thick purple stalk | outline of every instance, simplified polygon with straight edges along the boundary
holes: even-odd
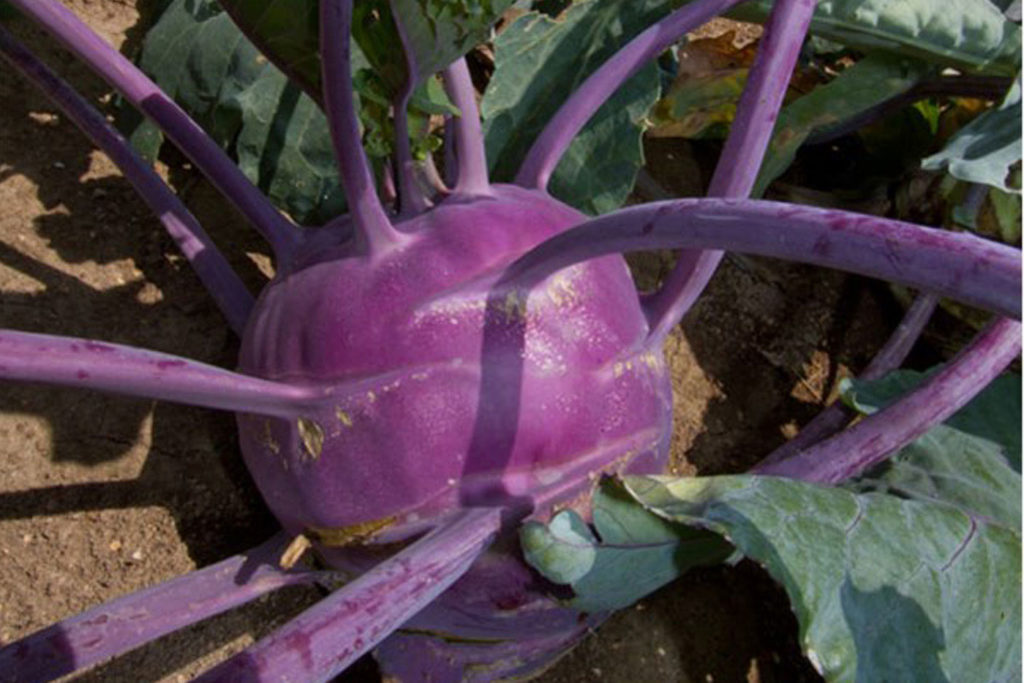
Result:
[[[900,367],[926,325],[938,303],[939,297],[925,292],[917,297],[890,338],[859,376],[860,380],[865,381],[877,379]],[[775,450],[757,465],[763,467],[784,460],[835,434],[847,426],[856,414],[840,401],[835,401],[804,426],[796,436]]]
[[[335,592],[273,634],[196,679],[202,683],[254,680],[325,681],[336,675],[431,602],[467,571],[474,561],[487,547],[501,526],[501,511],[494,508],[470,508],[462,511],[451,521]]]
[[[465,196],[492,195],[489,181],[486,155],[475,92],[465,58],[460,58],[443,71],[443,78],[447,94],[454,104],[460,111],[460,117],[446,121],[446,131],[449,124],[454,126],[455,155],[458,159],[457,178],[454,189],[455,194]]]
[[[362,146],[359,123],[356,112],[350,60],[352,0],[323,0],[320,4],[320,38],[322,70],[323,99],[336,159],[349,208],[357,233],[371,255],[382,253],[401,240],[401,236],[393,228],[376,193],[368,159]]]
[[[881,217],[760,200],[707,198],[674,200],[631,207],[583,223],[544,242],[507,269],[500,282],[530,288],[546,276],[575,263],[608,254],[642,250],[674,248],[719,249],[799,261],[844,270],[899,283],[952,298],[1019,320],[1021,303],[1021,251],[969,234],[938,230]]]
[[[137,108],[159,125],[170,139],[269,242],[279,260],[286,258],[300,237],[292,224],[280,214],[227,156],[224,152],[192,119],[133,64],[94,33],[70,11],[55,0],[11,0],[11,4],[33,19],[74,53]]]
[[[253,297],[196,220],[151,168],[135,153],[127,142],[106,120],[66,83],[37,59],[5,30],[0,27],[0,53],[10,64],[38,87],[113,161],[160,220],[193,268],[235,332],[241,335],[253,305]]]
[[[324,399],[326,390],[297,386],[254,378],[175,356],[121,345],[74,338],[20,332],[0,329],[0,379],[41,382],[92,389],[234,411],[290,418],[297,418]]]
[[[403,50],[407,75],[405,83],[397,95],[394,104],[395,148],[395,163],[397,170],[399,205],[400,214],[404,216],[416,215],[425,211],[431,206],[419,184],[417,168],[412,155],[408,122],[408,106],[416,86],[416,76],[418,68],[414,53],[410,47],[403,21],[392,0],[390,4],[392,15]]]
[[[925,433],[933,426],[948,418],[965,405],[1017,358],[1021,349],[1021,325],[1004,317],[992,322],[966,347],[939,371],[903,397],[834,437],[780,462],[756,467],[753,471],[758,474],[788,477],[823,484],[833,484],[857,476]]]
[[[549,121],[528,152],[515,179],[515,183],[528,188],[545,189],[553,172],[573,139],[604,102],[608,100],[620,86],[649,62],[690,31],[741,2],[743,0],[694,0],[644,30],[597,69],[569,98]]]
[[[737,107],[737,112],[708,190],[708,197],[748,197],[753,188],[769,144],[786,90],[816,5],[816,0],[777,0],[766,23],[754,63]],[[653,339],[663,339],[692,306],[713,275],[724,254],[720,251],[688,251],[679,255],[679,259],[660,290],[645,300],[645,311],[651,323]]]
[[[162,636],[249,602],[265,594],[290,585],[309,584],[329,577],[332,573],[301,570],[285,571],[275,566],[288,541],[282,533],[268,542],[246,553],[93,608],[27,636],[0,649],[0,672],[15,676],[16,680],[36,681],[51,680],[85,668],[106,659],[129,651]]]

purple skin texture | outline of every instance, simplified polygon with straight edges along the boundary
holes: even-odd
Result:
[[[289,532],[298,533],[309,527],[336,529],[390,518],[388,538],[401,537],[404,524],[413,528],[467,500],[506,504],[527,513],[554,494],[570,497],[589,485],[588,475],[604,471],[657,471],[665,466],[671,425],[671,391],[662,353],[646,344],[648,332],[628,270],[620,256],[591,261],[558,274],[526,298],[514,290],[467,290],[463,285],[497,271],[550,236],[583,220],[580,214],[539,192],[496,185],[490,198],[469,203],[452,201],[397,225],[408,242],[379,260],[350,255],[352,245],[311,247],[307,260],[298,253],[296,270],[281,272],[260,296],[242,342],[240,372],[301,386],[343,385],[355,378],[365,381],[387,372],[395,377],[380,388],[326,404],[303,423],[240,415],[239,430],[245,460],[271,509]],[[337,330],[354,330],[340,343],[326,345],[320,340],[337,336]],[[429,467],[422,466],[423,453],[432,453]],[[311,429],[318,442],[310,449]]]
[[[289,536],[306,536],[331,566],[362,575],[247,651],[207,673],[203,680],[275,679],[326,680],[374,646],[386,675],[413,677],[427,672],[439,681],[526,675],[545,665],[605,616],[576,614],[550,598],[552,589],[521,563],[515,528],[526,517],[545,519],[557,504],[585,511],[593,483],[604,473],[659,473],[666,466],[673,400],[659,341],[700,290],[716,263],[714,253],[685,260],[671,288],[642,304],[619,252],[651,248],[726,249],[793,259],[890,279],[1019,319],[1021,266],[1017,249],[880,218],[746,199],[768,137],[813,4],[808,0],[778,1],[711,192],[735,198],[671,201],[628,208],[591,221],[543,191],[564,149],[593,112],[626,78],[684,33],[737,0],[696,0],[650,28],[601,68],[571,97],[531,150],[515,185],[492,185],[487,177],[472,88],[462,61],[445,70],[446,88],[463,113],[452,135],[457,171],[453,192],[431,208],[421,200],[400,157],[397,173],[402,214],[392,220],[382,205],[360,140],[349,68],[351,0],[320,2],[322,101],[351,214],[301,238],[169,98],[53,0],[12,0],[157,121],[272,244],[277,257],[277,274],[246,315],[232,303],[235,327],[244,328],[238,373],[166,355],[98,342],[0,330],[0,377],[74,385],[236,411],[244,459],[267,503]],[[772,465],[785,475],[833,482],[868,466],[959,406],[1020,351],[1018,323],[1000,319],[923,388],[819,446]],[[46,630],[0,652],[17,654],[33,643],[45,654],[19,672],[35,681],[56,665],[61,673],[140,644],[150,637],[311,574],[258,569],[259,584],[227,585],[228,574],[209,568],[54,626],[70,644],[57,665],[45,652]],[[141,620],[131,636],[118,618],[99,624],[93,617],[155,608],[172,595],[209,595],[208,606]],[[106,151],[132,169],[124,140],[91,124],[84,112],[77,119]],[[161,190],[144,186],[147,201],[181,212]],[[181,235],[208,249],[198,228],[179,216]],[[94,628],[109,625],[114,634],[93,650]],[[33,77],[58,101],[63,91]],[[386,559],[394,541],[407,545]],[[70,112],[85,111],[69,98]]]

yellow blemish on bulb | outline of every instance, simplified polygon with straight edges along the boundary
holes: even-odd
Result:
[[[339,407],[336,410],[336,416],[342,425],[347,428],[353,426],[353,421],[350,415]]]
[[[322,452],[325,436],[323,428],[314,420],[307,418],[298,418],[297,425],[302,442],[307,452],[314,460],[318,459]]]

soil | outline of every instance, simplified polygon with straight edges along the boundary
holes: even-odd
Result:
[[[0,395],[0,642],[7,642],[97,604],[203,566],[253,546],[275,530],[240,460],[233,418],[224,412],[9,383]],[[100,339],[173,353],[232,368],[238,344],[172,243],[114,166],[29,85],[8,70],[0,70],[0,315],[0,327]],[[743,471],[791,435],[833,397],[839,378],[864,366],[900,315],[885,289],[857,278],[759,259],[728,257],[701,301],[667,343],[677,400],[674,469],[685,475]],[[759,567],[746,563],[698,570],[616,616],[539,679],[545,683],[699,681],[787,681],[818,680],[796,644],[796,623],[783,593]],[[77,677],[87,681],[185,680],[257,639],[321,597],[314,589],[288,589],[247,607],[173,635]],[[255,292],[266,281],[267,249],[237,215],[174,153],[166,153],[159,166]],[[93,28],[128,55],[137,50],[148,4],[114,0],[64,0]],[[707,178],[699,151],[679,140],[657,140],[647,147],[655,174],[673,193],[699,195]],[[13,31],[103,110],[113,112],[110,89],[23,21]],[[668,256],[654,253],[639,259],[640,278],[650,280],[669,268]],[[375,681],[372,663],[363,661],[345,680]]]

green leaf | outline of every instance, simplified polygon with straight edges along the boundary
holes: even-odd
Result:
[[[219,4],[224,7],[238,26],[259,48],[262,53],[281,70],[295,79],[306,93],[318,98],[320,90],[319,33],[318,0],[219,0]]]
[[[999,445],[940,424],[850,486],[859,491],[876,491],[917,500],[927,500],[951,505],[973,514],[987,517],[1019,533],[1021,528],[1021,475],[1009,465]]]
[[[3,0],[0,0],[0,21],[10,21],[20,17],[20,14],[9,4]]]
[[[810,27],[811,34],[869,52],[880,51],[921,59],[933,63],[977,72],[1012,76],[1020,69],[1021,27],[1006,19],[999,7],[987,0],[819,0]],[[730,15],[743,20],[763,22],[767,17],[773,3],[766,0],[757,0],[739,5]]]
[[[266,66],[266,61],[212,0],[177,0],[169,5],[144,38],[138,65],[170,96],[176,100],[219,145],[226,147],[232,142],[241,125],[241,114],[234,96],[255,81]],[[154,158],[163,140],[160,130],[149,121],[137,118],[138,125],[129,135],[133,144],[146,158]]]
[[[996,188],[990,188],[988,198],[993,210],[994,231],[1002,241],[1008,244],[1017,246],[1021,245],[1022,207],[1022,199],[1020,193],[1005,192]],[[1020,168],[1015,171],[1016,178],[1009,184],[1020,187]]]
[[[521,531],[521,541],[526,560],[541,571],[544,576],[554,583],[563,584],[571,584],[583,577],[592,569],[596,555],[596,539],[585,522],[573,510],[564,510],[555,515],[547,525],[537,522],[526,522]]]
[[[873,54],[844,70],[832,81],[816,88],[783,108],[778,118],[764,163],[761,168],[752,196],[761,196],[771,182],[783,173],[792,163],[800,146],[813,132],[826,130],[866,112],[882,102],[907,91],[931,72],[931,68],[922,62]]]
[[[1021,78],[1020,73],[1003,101],[998,107],[985,112],[955,134],[942,151],[923,160],[922,167],[929,170],[948,168],[949,173],[960,180],[985,184],[1008,192],[1021,193],[1019,184],[1015,187],[1009,182],[1013,169],[1021,163]]]
[[[875,490],[915,499],[941,502],[993,519],[1006,526],[1021,531],[1021,378],[1014,375],[1003,375],[943,424],[937,426],[850,486],[860,490]],[[874,382],[845,381],[842,386],[843,400],[865,414],[873,413],[915,387],[926,377],[928,373],[900,370]]]
[[[499,34],[495,41],[495,71],[481,103],[487,152],[494,180],[511,180],[535,137],[572,91],[621,46],[670,9],[664,0],[585,0],[572,5],[557,21],[538,13],[524,14]],[[656,66],[651,64],[627,82],[600,109],[573,142],[555,172],[550,186],[553,194],[588,213],[597,214],[618,208],[626,199],[643,160],[641,138],[644,117],[658,97],[659,84]]]
[[[269,197],[274,204],[302,223],[321,223],[341,213],[346,208],[324,116],[311,98],[299,92],[300,80],[287,87],[285,76],[262,56],[213,0],[173,0],[146,37],[139,65],[214,137],[216,143],[233,152],[240,167]],[[371,148],[380,156],[390,152],[387,99],[382,106],[373,106],[372,80],[355,78],[362,106],[360,113]],[[155,158],[163,139],[159,129],[148,120],[137,119],[130,140],[145,157]],[[438,110],[447,100],[424,87],[415,100]],[[369,64],[357,46],[353,46],[353,72],[369,72]],[[296,42],[278,38],[274,44],[295,46]],[[262,21],[272,22],[277,15],[272,10]],[[301,30],[301,22],[291,28]]]
[[[1021,450],[1022,381],[1020,375],[1004,374],[995,380],[959,411],[949,418],[944,424],[961,432],[992,443],[999,447],[1010,464],[1019,472],[1021,467]],[[931,373],[939,368],[934,368],[927,373],[909,370],[898,370],[881,379],[869,382],[854,379],[844,381],[841,390],[844,402],[863,414],[870,414],[887,405],[917,386]]]
[[[243,121],[236,143],[239,167],[279,208],[286,211],[302,224],[320,224],[342,212],[345,205],[326,120],[316,103],[275,69],[267,69],[253,85],[238,95]]]
[[[385,76],[395,92],[405,84],[407,76],[406,54],[394,47],[402,44],[411,54],[411,60],[414,66],[413,80],[418,85],[435,73],[442,70],[477,45],[489,39],[491,29],[514,0],[373,0],[357,3],[357,17],[363,20],[355,22],[355,35],[374,68]],[[400,21],[404,42],[400,40],[398,29],[394,23],[395,16]],[[381,17],[377,22],[368,21],[371,16]]]
[[[673,522],[691,524],[723,535],[748,557],[760,563],[786,590],[800,625],[799,639],[808,657],[828,681],[980,681],[1009,680],[1020,676],[1021,586],[1019,534],[1011,529],[971,517],[945,504],[819,486],[782,478],[737,475],[703,478],[630,477],[626,482],[631,493],[651,510]]]
[[[947,174],[939,184],[939,193],[947,205],[944,226],[953,230],[968,230],[989,239],[999,240],[1012,246],[1021,246],[1022,197],[1019,191],[1005,192],[995,187],[963,181]],[[1011,170],[1009,184],[1013,187],[1021,187],[1021,169],[1019,164]],[[946,299],[942,305],[949,306],[950,302]],[[984,324],[985,316],[981,316],[980,321]]]
[[[575,596],[569,604],[583,612],[598,612],[624,608],[676,578],[692,566],[721,562],[732,554],[732,547],[714,534],[667,522],[647,511],[627,494],[618,482],[606,479],[593,496],[593,515],[597,536],[576,513],[568,510],[558,513],[548,525],[530,521],[521,529],[521,542],[526,560],[551,582],[571,585]]]
[[[394,0],[395,9],[403,27],[416,69],[414,74],[417,84],[439,71],[489,37],[490,30],[513,0]],[[278,67],[295,78],[307,93],[319,97],[320,87],[319,32],[318,3],[314,0],[222,0],[221,2],[242,28]],[[407,81],[406,59],[392,12],[392,3],[387,0],[362,0],[354,5],[353,34],[373,68],[386,81],[391,98]]]
[[[650,134],[660,137],[698,138],[723,132],[734,119],[737,102],[747,81],[749,69],[745,68],[715,70],[695,75],[681,84],[678,80],[672,84],[656,105],[652,113],[652,123],[654,127]]]

